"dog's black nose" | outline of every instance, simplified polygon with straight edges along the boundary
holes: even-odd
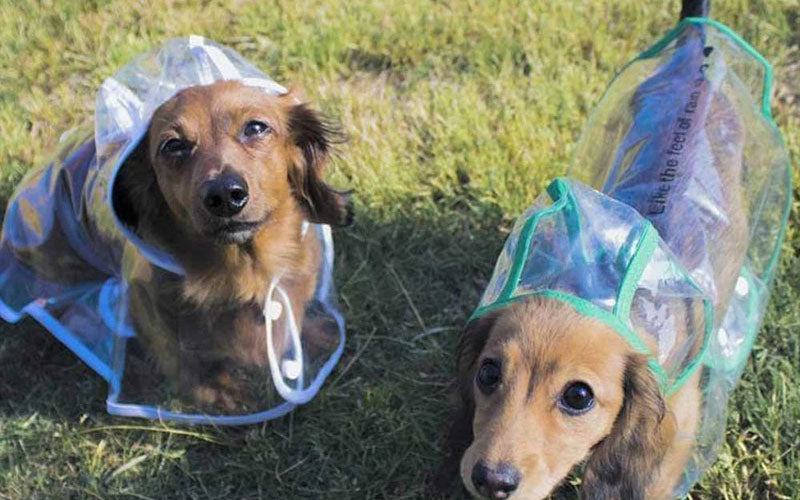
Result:
[[[210,214],[221,217],[230,217],[240,212],[245,206],[249,199],[248,187],[246,181],[238,175],[234,174],[223,174],[216,178],[205,182],[201,188],[201,194],[204,205]]]
[[[521,479],[521,475],[517,469],[510,465],[502,463],[495,467],[490,467],[482,460],[477,462],[472,471],[471,476],[472,482],[476,489],[482,496],[493,499],[506,499],[516,490],[519,485]]]

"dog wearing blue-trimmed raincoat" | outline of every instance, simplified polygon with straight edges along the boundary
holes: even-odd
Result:
[[[243,424],[277,417],[312,399],[342,354],[345,324],[336,306],[332,277],[333,253],[330,225],[346,225],[351,220],[347,196],[323,184],[320,172],[329,155],[334,131],[318,114],[233,51],[198,36],[172,40],[134,60],[102,83],[97,95],[94,123],[63,135],[54,161],[28,174],[15,191],[6,211],[0,248],[0,316],[10,322],[31,315],[109,382],[108,411],[114,414],[200,423]],[[193,213],[173,191],[189,192],[195,185],[190,177],[195,169],[205,175],[185,198],[198,201]],[[281,196],[257,200],[256,188],[273,182]],[[271,166],[254,161],[269,154],[281,161]],[[187,130],[199,125],[210,136],[189,136]],[[252,221],[241,216],[253,211]]]

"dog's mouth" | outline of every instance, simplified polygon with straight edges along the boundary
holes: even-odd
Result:
[[[255,221],[227,221],[220,224],[211,231],[210,235],[220,243],[229,244],[242,244],[252,239],[256,231],[262,226],[266,219]]]

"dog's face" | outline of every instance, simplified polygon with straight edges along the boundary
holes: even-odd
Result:
[[[273,97],[261,91],[238,84],[224,83],[211,86],[189,88],[162,105],[154,114],[148,136],[148,154],[161,192],[179,223],[189,224],[199,233],[225,242],[240,243],[251,238],[256,229],[266,222],[275,210],[290,199],[291,193],[287,180],[294,148],[289,135],[288,120],[291,104],[286,97]]]
[[[584,492],[614,491],[615,485],[626,481],[624,468],[638,469],[644,466],[637,463],[637,453],[628,448],[637,445],[657,457],[657,438],[627,434],[652,431],[661,419],[663,403],[644,359],[633,352],[624,339],[605,324],[581,316],[568,306],[546,299],[532,299],[476,321],[466,332],[460,349],[459,373],[466,418],[472,418],[472,441],[460,460],[460,476],[469,492],[478,498],[507,498],[511,496],[527,499],[543,498],[562,481],[574,466],[589,458],[584,476]]]
[[[138,149],[139,165],[120,182],[134,192],[145,193],[142,183],[157,192],[149,194],[164,200],[176,225],[222,244],[241,244],[247,242],[261,227],[293,206],[304,209],[309,220],[337,225],[346,225],[350,217],[346,197],[322,183],[321,174],[335,132],[323,122],[315,112],[296,101],[294,95],[272,96],[259,89],[246,86],[238,82],[221,82],[210,85],[193,87],[183,90],[156,110],[146,137]],[[138,200],[135,194],[130,196],[133,212],[147,210],[148,199]]]

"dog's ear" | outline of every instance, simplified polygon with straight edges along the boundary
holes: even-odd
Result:
[[[457,381],[459,385],[459,391],[462,400],[472,400],[472,389],[473,385],[472,381],[475,369],[475,364],[487,341],[490,333],[499,314],[496,310],[470,322],[466,327],[461,337],[457,348],[456,359],[456,365]]]
[[[333,125],[327,122],[315,111],[303,103],[296,103],[290,107],[288,124],[292,141],[300,150],[302,154],[299,160],[300,165],[296,165],[290,170],[289,179],[293,192],[304,209],[310,222],[328,224],[332,226],[346,226],[352,223],[353,215],[348,193],[333,189],[322,180],[323,170],[330,158],[332,145],[342,141],[342,133]]]
[[[457,395],[456,413],[451,421],[451,429],[448,440],[450,448],[454,454],[453,458],[457,465],[462,455],[473,441],[473,423],[475,410],[474,393],[474,381],[477,360],[483,350],[498,316],[498,312],[492,312],[469,323],[461,337],[456,354],[456,373]]]
[[[629,356],[623,378],[624,401],[610,434],[595,446],[584,468],[582,494],[584,499],[644,499],[647,487],[653,479],[662,460],[667,446],[675,430],[671,419],[665,419],[666,407],[659,385],[647,365],[647,357],[638,354]]]
[[[148,202],[153,191],[157,189],[157,181],[148,156],[148,141],[146,135],[120,166],[113,184],[112,199],[113,208],[121,223],[136,231],[152,204]]]
[[[448,422],[449,427],[445,444],[445,452],[442,463],[434,477],[429,492],[433,494],[444,494],[451,488],[458,475],[461,458],[474,439],[473,426],[475,407],[473,392],[474,379],[477,360],[485,345],[498,314],[493,312],[469,323],[462,334],[457,350],[456,359],[456,374],[454,395],[455,399],[453,406],[454,410]]]

